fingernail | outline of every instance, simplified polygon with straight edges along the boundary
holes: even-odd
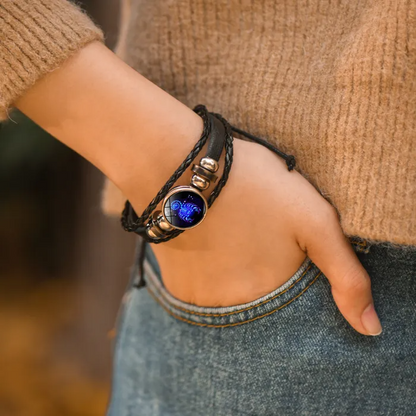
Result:
[[[374,308],[374,305],[371,303],[363,312],[361,317],[361,321],[363,325],[367,331],[369,335],[375,336],[380,335],[382,331],[382,327],[376,312]]]

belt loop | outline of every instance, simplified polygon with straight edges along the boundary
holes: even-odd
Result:
[[[365,253],[369,253],[370,247],[370,245],[367,240],[361,237],[357,236],[350,236],[348,238],[353,247],[356,252]]]

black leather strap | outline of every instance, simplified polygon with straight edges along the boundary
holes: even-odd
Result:
[[[206,157],[209,157],[217,161],[219,161],[221,155],[224,148],[225,140],[225,135],[226,137],[224,125],[220,120],[209,113],[208,115],[211,125],[211,131],[208,140],[208,146],[206,154]]]

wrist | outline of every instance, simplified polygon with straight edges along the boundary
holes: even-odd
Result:
[[[170,121],[168,116],[164,122],[165,128],[159,123],[158,129],[154,131],[144,143],[140,144],[134,143],[121,162],[111,158],[110,163],[114,163],[113,167],[108,170],[112,173],[108,176],[121,190],[139,215],[160,190],[189,153],[201,136],[203,129],[203,120],[189,108],[183,106],[185,110],[181,115],[175,116],[174,122]],[[192,173],[189,167],[178,179],[174,186],[181,185],[189,185]],[[205,145],[195,160],[205,153]],[[130,131],[136,131],[133,125]],[[135,141],[132,137],[126,141]]]

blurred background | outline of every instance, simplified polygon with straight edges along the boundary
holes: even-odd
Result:
[[[111,375],[111,358],[115,321],[121,298],[129,278],[129,269],[133,259],[135,238],[121,229],[118,219],[105,217],[100,210],[100,197],[103,180],[101,173],[17,111],[12,114],[13,122],[1,123],[0,138],[0,322],[1,329],[0,348],[0,416],[96,416],[104,414],[109,395]],[[119,16],[118,0],[84,0],[81,4],[105,32],[108,46],[113,48],[117,39]]]

